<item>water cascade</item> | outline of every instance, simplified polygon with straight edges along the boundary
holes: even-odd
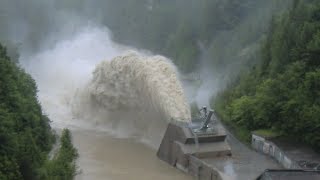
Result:
[[[167,124],[172,120],[176,120],[189,122],[191,120],[190,109],[185,97],[177,75],[176,70],[169,60],[161,56],[147,56],[131,51],[111,59],[99,63],[93,73],[93,77],[86,87],[78,92],[74,102],[74,114],[79,117],[94,121],[99,124],[104,124],[111,128],[112,132],[131,137],[137,137],[148,144],[156,148],[159,144]]]

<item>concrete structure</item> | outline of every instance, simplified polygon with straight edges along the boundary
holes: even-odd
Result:
[[[223,176],[217,169],[213,167],[201,159],[211,157],[231,156],[231,148],[225,140],[227,134],[221,129],[215,129],[215,133],[201,134],[196,135],[188,125],[188,124],[175,122],[177,123],[171,123],[169,124],[157,154],[159,158],[173,166],[200,179],[209,180],[221,180]]]
[[[268,168],[281,168],[274,161],[267,158],[267,157],[249,149],[230,135],[228,133],[218,121],[215,121],[205,132],[197,131],[201,127],[202,123],[193,122],[192,124],[188,124],[179,122],[169,124],[157,154],[159,158],[171,165],[195,177],[200,180],[219,180],[223,179],[232,180],[251,180],[255,179],[260,175]]]
[[[255,134],[252,135],[252,145],[258,152],[251,150],[240,142],[227,131],[223,127],[215,116],[215,120],[205,129],[200,128],[205,124],[201,120],[190,123],[178,122],[173,122],[169,124],[159,148],[157,155],[160,159],[177,168],[195,177],[200,180],[249,180],[253,179],[266,180],[275,180],[298,179],[302,177],[306,179],[318,178],[318,172],[314,170],[320,167],[318,163],[314,163],[318,157],[316,153],[311,153],[305,150],[295,151],[290,145],[278,146],[285,144],[278,141],[270,141],[266,138]],[[284,167],[293,169],[300,168],[314,169],[311,171],[304,171],[272,170],[265,169],[284,169],[278,164],[281,163]],[[273,157],[273,159],[267,156]]]
[[[285,140],[277,138],[270,139],[254,133],[252,135],[252,147],[259,152],[263,153],[273,158],[287,169],[301,169],[316,170],[320,170],[320,155],[316,153],[310,148],[301,144],[297,148],[296,144],[290,143]]]
[[[320,178],[320,171],[315,171],[297,170],[266,170],[261,176],[256,179],[259,180],[319,180]]]

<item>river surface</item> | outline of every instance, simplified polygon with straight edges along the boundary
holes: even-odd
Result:
[[[127,179],[134,180],[189,180],[196,179],[170,166],[166,163],[158,159],[156,155],[156,150],[134,139],[128,138],[118,138],[106,132],[87,128],[81,128],[68,125],[71,129],[73,138],[73,142],[80,155],[77,163],[79,172],[75,180],[85,180],[89,179],[96,180],[123,180]],[[228,142],[231,146],[232,150],[232,157],[225,157],[209,159],[203,159],[208,163],[213,165],[229,178],[225,179],[240,180],[255,179],[266,169],[277,169],[282,168],[275,161],[262,154],[256,152],[247,147],[236,139],[233,135],[228,132]]]
[[[147,146],[132,139],[118,138],[113,137],[103,132],[98,132],[90,130],[73,129],[72,132],[74,144],[78,150],[79,154],[78,164],[80,172],[76,177],[77,180],[127,180],[184,180],[191,180],[193,178],[170,166],[157,158],[155,150]]]

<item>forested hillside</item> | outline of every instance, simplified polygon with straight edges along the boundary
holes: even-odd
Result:
[[[206,62],[206,66],[210,67],[212,71],[216,76],[229,74],[233,72],[237,73],[240,68],[246,66],[255,56],[258,45],[268,28],[272,15],[280,12],[288,6],[291,0],[282,0],[284,1],[272,0],[268,1],[262,0],[200,0],[196,1],[190,0],[128,0],[124,1],[108,0],[105,5],[105,15],[102,20],[111,30],[116,40],[119,42],[150,50],[156,53],[162,54],[171,58],[181,71],[186,73],[195,71],[199,68],[200,60],[204,58]]]
[[[96,24],[109,28],[114,40],[119,43],[150,51],[170,57],[182,73],[200,72],[203,65],[211,74],[201,80],[212,79],[219,81],[216,85],[223,90],[212,99],[212,104],[225,122],[234,127],[241,129],[244,136],[248,137],[250,131],[261,129],[271,130],[284,136],[288,136],[311,145],[316,149],[320,149],[320,101],[319,97],[320,59],[320,4],[319,0],[156,0],[92,0],[44,1],[40,0],[20,1],[0,1],[0,39],[16,49],[24,49],[30,53],[39,51],[44,45],[52,46],[59,37],[74,33],[87,21],[87,25]],[[34,81],[6,57],[2,47],[0,74],[1,116],[14,121],[1,121],[0,128],[4,127],[0,139],[6,148],[0,152],[7,156],[7,152],[14,152],[12,156],[8,156],[5,162],[14,164],[12,172],[24,177],[21,167],[40,167],[45,158],[36,153],[35,160],[30,163],[23,164],[24,158],[19,149],[28,141],[28,145],[35,144],[29,151],[47,153],[51,145],[51,135],[46,116],[41,115],[41,109],[35,98],[36,92]],[[43,131],[34,131],[38,126]]]
[[[37,90],[35,82],[31,77],[20,68],[7,56],[6,49],[0,44],[0,180],[8,180],[25,179],[27,180],[60,178],[68,179],[72,179],[75,173],[75,169],[74,160],[76,157],[76,153],[71,143],[70,135],[64,135],[61,148],[54,159],[48,161],[48,154],[54,142],[55,138],[50,126],[48,117],[44,115],[37,99]],[[67,148],[67,154],[58,162],[60,154],[66,154],[64,146],[72,146]],[[74,168],[70,170],[64,167],[64,163]],[[54,169],[51,164],[55,164],[58,168]],[[72,176],[67,175],[71,172]]]
[[[311,145],[317,150],[320,151],[320,2],[317,0],[295,0],[292,7],[288,12],[281,16],[273,18],[267,38],[262,48],[261,59],[260,63],[252,68],[250,72],[243,73],[239,79],[222,92],[215,97],[213,105],[224,121],[236,128],[249,130],[266,129]]]

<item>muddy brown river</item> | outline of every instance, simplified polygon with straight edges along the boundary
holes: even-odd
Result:
[[[194,177],[189,176],[174,168],[173,168],[157,158],[156,151],[149,147],[132,139],[115,138],[103,132],[96,132],[88,130],[72,130],[73,139],[74,144],[77,148],[80,155],[78,161],[79,173],[76,177],[77,180],[133,180],[192,180]]]

